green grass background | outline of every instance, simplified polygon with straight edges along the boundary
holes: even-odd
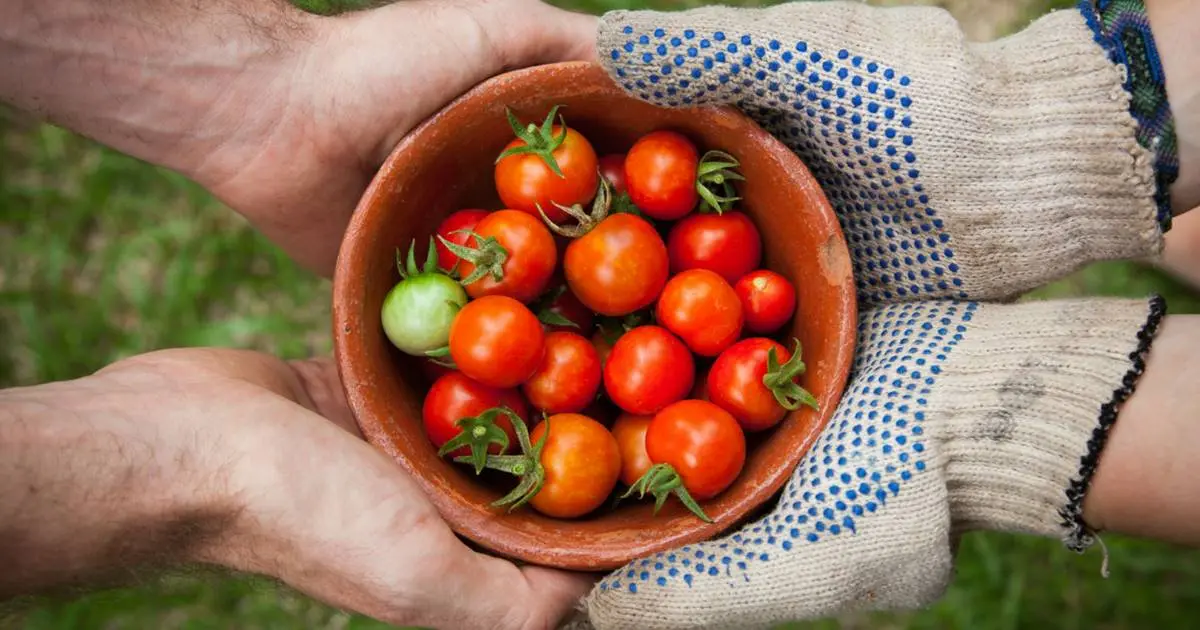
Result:
[[[290,357],[329,352],[329,283],[305,272],[202,190],[179,176],[106,149],[59,128],[35,123],[0,109],[0,387],[76,377],[130,354],[170,346],[219,345],[259,348]],[[1099,549],[1081,557],[1064,551],[1055,541],[996,534],[970,534],[963,540],[956,577],[943,601],[929,610],[907,614],[858,616],[806,627],[1011,629],[1016,628],[1156,628],[1182,626],[1200,609],[1200,553],[1110,536],[1112,578],[1101,579]],[[184,574],[69,599],[39,600],[0,619],[0,626],[32,629],[378,628],[384,625],[325,606],[259,577]],[[1200,312],[1200,297],[1158,271],[1131,264],[1099,264],[1035,293],[1035,297],[1087,295],[1167,295],[1173,312]],[[945,3],[964,20],[984,20],[985,30],[1002,34],[1051,7],[1073,2],[961,0]],[[702,2],[657,0],[562,0],[557,4],[593,11],[620,8],[682,8]],[[358,4],[363,0],[304,0],[310,9],[327,12]]]

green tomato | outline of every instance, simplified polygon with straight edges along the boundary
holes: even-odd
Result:
[[[459,282],[444,274],[434,272],[412,275],[401,281],[387,294],[382,307],[382,323],[386,335],[397,348],[410,355],[425,356],[426,352],[445,347],[448,343],[451,324],[459,311],[468,301],[468,296]]]

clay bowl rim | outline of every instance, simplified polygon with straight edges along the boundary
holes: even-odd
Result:
[[[568,569],[597,571],[615,569],[633,559],[708,539],[745,521],[755,510],[778,493],[831,419],[846,387],[856,345],[857,305],[852,273],[848,271],[835,290],[841,300],[836,306],[834,332],[838,338],[832,362],[833,384],[813,422],[798,438],[788,457],[773,467],[764,467],[762,483],[749,487],[709,524],[694,518],[694,526],[656,538],[654,544],[628,549],[587,549],[585,553],[570,553],[547,564],[545,548],[531,549],[520,543],[516,528],[503,526],[500,518],[479,519],[464,502],[438,490],[377,425],[369,397],[351,385],[370,371],[365,361],[351,359],[364,354],[368,336],[357,333],[347,322],[360,320],[364,301],[358,272],[366,263],[365,247],[354,247],[363,237],[369,214],[386,206],[376,199],[386,194],[384,187],[409,152],[417,151],[425,136],[452,111],[478,99],[488,99],[497,82],[524,79],[548,72],[578,72],[584,80],[594,81],[599,74],[610,87],[613,95],[634,100],[609,81],[601,68],[590,62],[566,62],[521,69],[499,75],[479,84],[418,125],[401,140],[378,169],[356,207],[341,244],[333,280],[333,327],[335,360],[350,411],[366,440],[398,463],[417,484],[457,535],[495,553],[516,560]],[[834,250],[826,255],[849,266],[848,244],[828,199],[806,165],[791,150],[736,108],[725,106],[699,106],[690,111],[752,136],[754,143],[783,163],[808,190],[805,194],[815,221],[828,233]],[[576,521],[562,520],[563,530],[574,528]]]

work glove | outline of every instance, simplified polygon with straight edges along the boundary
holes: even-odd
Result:
[[[970,530],[994,530],[1060,537],[1070,550],[1083,551],[1095,540],[1082,518],[1081,505],[1118,408],[1133,390],[1166,307],[1159,298],[1005,303],[1029,290],[1097,260],[1154,258],[1171,219],[1166,194],[1174,158],[1162,80],[1144,72],[1146,58],[1128,60],[1123,42],[1142,42],[1144,54],[1154,54],[1149,32],[1136,23],[1115,21],[1088,8],[1051,13],[1014,36],[992,43],[967,43],[957,23],[940,8],[879,9],[856,3],[796,2],[767,10],[712,8],[670,13],[614,12],[603,17],[597,50],[614,80],[633,96],[667,107],[736,104],[798,153],[809,166],[837,212],[854,261],[861,316],[851,383],[829,424],[796,469],[771,512],[721,537],[634,561],[604,578],[584,602],[584,612],[596,629],[763,628],[789,621],[872,609],[911,609],[931,603],[945,592],[959,535]],[[1114,33],[1110,26],[1133,23],[1128,32]]]

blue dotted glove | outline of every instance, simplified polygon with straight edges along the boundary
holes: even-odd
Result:
[[[1078,12],[1052,13],[1013,38],[990,44],[967,44],[950,16],[936,9],[874,9],[857,3],[791,3],[768,10],[705,9],[673,14],[615,12],[602,20],[598,48],[614,79],[634,95],[667,107],[735,103],[791,146],[817,175],[837,212],[852,251],[863,314],[852,380],[830,424],[797,468],[773,511],[722,538],[637,560],[607,576],[585,601],[590,622],[599,628],[755,628],[858,610],[920,607],[941,595],[949,579],[956,536],[973,528],[1061,536],[1071,549],[1082,550],[1092,542],[1079,508],[1118,404],[1131,392],[1163,311],[1161,300],[1089,300],[1012,305],[980,302],[1010,298],[1096,259],[1152,256],[1162,247],[1151,154],[1138,143],[1121,77]]]

